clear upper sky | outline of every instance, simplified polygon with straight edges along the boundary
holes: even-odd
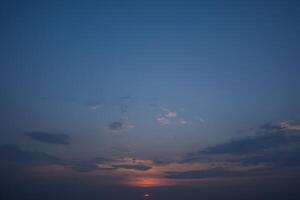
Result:
[[[105,164],[120,171],[120,174],[111,173],[113,177],[122,177],[127,184],[138,185],[123,177],[122,171],[130,167],[142,171],[148,170],[129,162],[128,158],[141,160],[139,164],[155,167],[158,161],[172,165],[176,165],[194,152],[205,150],[215,153],[213,148],[230,144],[229,141],[242,141],[249,136],[263,140],[262,136],[271,135],[278,131],[294,135],[299,133],[300,112],[300,65],[300,13],[299,1],[220,0],[188,1],[177,0],[143,1],[92,0],[88,1],[28,1],[2,0],[0,6],[0,145],[12,144],[29,151],[45,152],[68,162],[92,160],[97,157],[109,159]],[[187,166],[183,169],[196,170],[203,169],[202,162],[211,170],[211,165],[201,160]],[[167,180],[156,185],[172,185],[169,179],[181,179],[181,175],[166,175]],[[175,167],[165,165],[163,170],[172,171]],[[245,150],[237,150],[239,154]]]

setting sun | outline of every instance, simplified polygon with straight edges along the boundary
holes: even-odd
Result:
[[[145,195],[144,193],[144,197],[150,197],[150,194],[146,193]]]

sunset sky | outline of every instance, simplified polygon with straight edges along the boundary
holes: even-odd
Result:
[[[27,0],[1,0],[0,5],[0,136],[0,199],[45,200],[86,199],[121,200],[136,200],[151,199],[155,200],[246,199],[288,199],[299,199],[300,171],[300,24],[300,3],[295,0],[185,0],[134,0],[61,0]]]

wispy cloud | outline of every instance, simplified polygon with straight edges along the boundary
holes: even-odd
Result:
[[[176,118],[177,116],[177,112],[173,111],[169,111],[168,109],[164,108],[161,109],[164,111],[164,116],[168,118]]]
[[[146,160],[138,160],[131,158],[120,158],[116,159],[96,158],[98,159],[94,159],[87,161],[79,162],[72,164],[72,169],[79,172],[86,172],[102,170],[116,170],[120,169],[125,170],[129,170],[146,171],[152,169],[151,162],[150,162]]]
[[[260,127],[261,129],[269,131],[287,130],[294,131],[300,131],[300,124],[294,123],[292,123],[288,121],[283,121],[277,124],[273,124],[269,122],[264,124],[261,126]]]
[[[259,127],[261,130],[268,131],[277,131],[282,129],[283,128],[279,125],[270,123],[271,122],[268,122],[263,124]]]
[[[89,160],[85,161],[73,162],[71,165],[73,170],[79,172],[88,172],[96,170],[100,169],[98,168],[100,167],[96,166],[104,163],[111,162],[111,159],[104,158],[100,157],[102,158],[96,158]],[[103,167],[102,169],[104,169]],[[107,169],[109,169],[108,167]]]
[[[286,133],[283,132],[279,133],[274,133],[247,137],[235,140],[232,141],[227,143],[216,145],[217,146],[207,148],[200,152],[203,154],[225,154],[242,155],[254,153],[261,150],[277,147],[284,145],[290,144],[300,140],[300,137],[284,134]]]
[[[287,122],[289,121],[285,121],[280,123],[280,127],[284,129],[291,130],[300,131],[300,124],[293,123]]]
[[[131,96],[121,96],[123,97],[118,97],[120,98],[116,99],[116,103],[119,107],[120,111],[120,114],[124,116],[125,114],[125,117],[128,113],[128,111],[131,104],[132,106],[132,104],[134,100],[135,99]]]
[[[261,175],[266,173],[266,170],[262,169],[241,170],[232,170],[220,168],[211,168],[213,169],[197,170],[190,171],[176,172],[167,172],[165,177],[167,178],[176,179],[197,179],[210,178],[219,177],[217,178],[224,177],[235,177],[254,176]]]
[[[247,166],[252,165],[256,165],[264,163],[268,163],[277,168],[280,167],[291,167],[300,166],[300,146],[299,144],[294,146],[282,148],[277,148],[256,154],[251,155],[237,159],[235,161]]]
[[[280,132],[267,132],[261,135],[249,136],[237,139],[227,142],[215,145],[196,152],[192,152],[185,155],[182,162],[186,163],[199,162],[206,162],[207,160],[211,160],[228,161],[233,160],[237,157],[236,161],[238,162],[241,157],[248,157],[260,155],[264,155],[266,152],[273,151],[280,148],[287,147],[295,145],[299,145],[300,141],[300,136],[293,134],[288,133],[281,130]],[[264,157],[259,156],[260,159]]]
[[[68,135],[66,134],[61,134],[51,133],[38,131],[34,131],[32,132],[25,132],[24,134],[31,138],[32,139],[40,142],[54,144],[62,144],[64,145],[69,144],[69,139],[70,139]]]
[[[176,111],[172,111],[166,108],[162,107],[160,109],[160,113],[156,118],[156,120],[159,124],[164,125],[177,124],[184,125],[188,123],[186,120],[181,117],[179,117],[178,113]]]
[[[185,121],[187,120],[181,119],[179,121],[180,124],[187,124],[189,122]]]
[[[8,145],[4,145],[0,146],[0,160],[3,161],[7,161],[26,164],[39,163],[62,164],[62,160],[54,156],[50,155],[46,153],[33,151],[21,149],[16,145],[10,144],[6,144]]]
[[[96,110],[104,107],[104,105],[99,103],[92,103],[88,104],[88,107],[93,110]]]
[[[299,156],[300,150],[300,137],[298,134],[294,134],[295,129],[295,125],[285,124],[274,125],[270,123],[267,123],[255,129],[257,134],[240,138],[227,142],[208,147],[196,152],[186,154],[180,163],[207,163],[209,167],[208,169],[200,170],[190,170],[166,173],[166,178],[177,179],[198,179],[214,177],[232,177],[255,176],[265,175],[268,174],[273,176],[277,173],[283,170],[287,167],[300,168],[300,160]],[[223,167],[214,168],[215,165]],[[243,167],[251,167],[248,169]],[[252,170],[257,168],[259,170]],[[233,171],[233,165],[235,169]]]
[[[160,116],[156,118],[157,122],[162,125],[166,125],[170,123],[170,120],[167,118],[163,116]]]
[[[237,139],[221,144],[211,147],[209,147],[197,153],[200,154],[223,154],[242,155],[246,155],[251,154],[265,150],[273,148],[278,148],[282,146],[292,145],[292,144],[300,142],[300,136],[297,134],[293,134],[294,131],[300,130],[300,124],[292,124],[288,122],[282,122],[278,124],[266,123],[260,126],[257,130],[257,134]]]
[[[135,170],[146,171],[151,169],[153,167],[149,166],[136,164],[121,164],[117,165],[112,165],[112,167],[114,167],[116,169],[128,169]]]
[[[112,131],[123,131],[134,128],[134,125],[130,123],[126,120],[121,120],[113,122],[108,125],[108,129]]]
[[[122,130],[123,126],[123,122],[117,121],[115,122],[111,122],[113,123],[109,124],[109,129],[112,130],[117,131],[118,130]]]

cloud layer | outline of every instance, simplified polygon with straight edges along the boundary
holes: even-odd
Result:
[[[44,132],[38,131],[34,131],[32,132],[25,132],[24,134],[31,138],[32,139],[40,142],[54,144],[60,144],[64,145],[69,144],[69,139],[70,139],[68,135],[66,134],[59,134]]]
[[[25,150],[24,150],[20,148],[16,145],[10,144],[6,144],[8,145],[4,145],[0,146],[0,160],[3,161],[8,161],[18,163],[26,163],[30,164],[35,163],[39,163],[60,164],[62,163],[62,160],[54,156],[50,155],[46,153],[33,151]]]
[[[125,120],[121,120],[113,122],[108,125],[108,129],[112,131],[124,131],[129,129],[134,128],[134,125],[131,124]]]

